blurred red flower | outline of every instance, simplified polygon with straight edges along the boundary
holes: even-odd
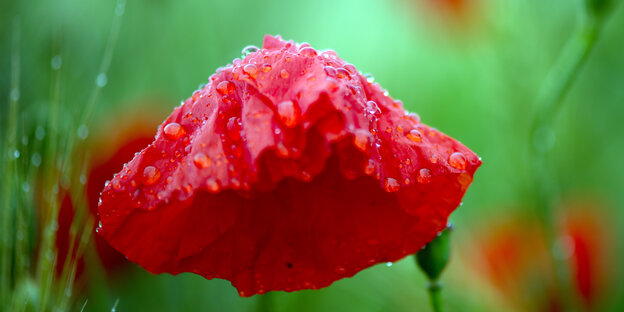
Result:
[[[557,274],[562,275],[555,270],[564,270],[563,276],[572,286],[576,302],[571,303],[576,306],[581,304],[591,311],[602,298],[609,284],[609,272],[613,273],[613,264],[610,260],[610,254],[615,252],[611,233],[609,229],[608,211],[598,204],[582,200],[565,201],[556,220],[558,224],[553,245],[548,244],[546,229],[532,217],[513,216],[493,227],[489,226],[478,235],[469,252],[472,263],[482,275],[488,279],[513,305],[521,307],[525,310],[542,311],[558,311],[564,308],[563,300],[567,300],[566,290],[557,281]]]
[[[448,216],[459,204],[481,161],[474,153],[457,141],[421,123],[417,115],[404,112],[401,101],[392,100],[378,84],[371,83],[350,64],[345,63],[332,51],[318,51],[305,44],[298,45],[267,35],[262,49],[247,48],[245,58],[217,71],[206,85],[173,112],[161,126],[154,141],[119,172],[103,190],[99,210],[102,226],[98,233],[131,260],[153,273],[194,272],[208,278],[229,279],[243,297],[274,290],[318,289],[380,262],[395,261],[416,252],[446,226]]]
[[[89,155],[89,167],[86,177],[86,183],[85,187],[87,204],[90,216],[97,218],[97,206],[100,192],[112,175],[122,169],[123,165],[130,160],[135,154],[152,142],[153,138],[153,131],[158,127],[159,117],[153,112],[154,100],[133,103],[131,110],[135,110],[142,113],[133,115],[136,117],[123,119],[115,118],[115,123],[106,118],[97,121],[102,125],[93,129],[88,144],[92,152]],[[75,209],[70,195],[65,191],[59,212],[58,221],[58,228],[56,236],[57,258],[56,268],[57,274],[61,274],[69,253],[70,243],[70,230],[75,214]],[[94,234],[93,238],[98,257],[105,270],[110,273],[114,272],[121,268],[127,261],[124,256],[114,249],[100,236]],[[79,258],[77,264],[76,278],[80,277],[84,268],[84,258]],[[76,257],[76,248],[72,252],[72,257]],[[150,109],[146,113],[147,104],[148,102]]]

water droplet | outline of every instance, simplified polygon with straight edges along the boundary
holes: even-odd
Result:
[[[436,154],[434,154],[430,156],[430,161],[434,164],[436,164],[438,162],[439,158],[440,157]]]
[[[54,70],[58,70],[61,68],[62,64],[62,57],[59,55],[55,55],[51,60],[51,68]]]
[[[282,69],[280,72],[280,74],[281,78],[286,79],[288,78],[290,74],[289,73],[286,69]]]
[[[219,93],[223,95],[232,94],[234,91],[234,85],[232,82],[228,81],[221,81],[216,87],[216,88]]]
[[[325,66],[324,69],[325,73],[330,77],[335,77],[337,76],[337,72],[335,68],[331,66]]]
[[[418,173],[417,176],[417,182],[421,184],[426,184],[431,182],[432,180],[432,173],[429,169],[425,168],[421,168]]]
[[[219,192],[220,188],[220,186],[218,182],[213,178],[209,178],[206,182],[206,186],[207,190],[213,193],[215,193]]]
[[[284,142],[279,142],[276,146],[276,155],[282,158],[288,158],[290,155],[290,153],[288,149],[283,143]]]
[[[362,75],[366,78],[366,79],[368,83],[372,83],[376,80],[375,79],[373,75],[369,73],[366,73]]]
[[[83,140],[87,138],[89,133],[88,128],[85,124],[81,124],[83,125],[80,125],[77,131],[78,137]]]
[[[265,73],[266,73],[272,70],[272,66],[269,64],[264,64],[261,66],[261,70]]]
[[[143,175],[143,181],[145,185],[152,185],[156,183],[160,179],[161,175],[160,171],[155,167],[153,166],[148,166],[144,168]]]
[[[173,122],[168,124],[164,127],[163,131],[166,137],[172,140],[176,140],[185,135],[185,131],[183,127],[178,123]]]
[[[299,54],[304,57],[310,57],[310,58],[318,56],[316,50],[310,47],[303,47],[303,48],[299,50]]]
[[[399,190],[400,186],[399,182],[396,179],[392,178],[386,178],[384,182],[384,188],[386,192],[395,192]]]
[[[286,127],[291,128],[295,126],[299,122],[300,116],[300,112],[298,107],[293,102],[289,100],[290,101],[286,101],[280,102],[277,106],[277,110],[279,117],[281,121]]]
[[[391,262],[387,262],[386,265],[388,267],[390,267],[394,264]]]
[[[466,167],[466,160],[464,155],[460,152],[455,152],[449,156],[449,160],[448,161],[450,165],[454,168],[461,170],[464,170]]]
[[[257,77],[258,73],[258,69],[256,65],[252,64],[248,64],[243,67],[243,71],[252,78],[254,79]]]
[[[418,114],[414,113],[407,113],[405,116],[406,119],[410,121],[414,124],[416,124],[420,123],[420,116]]]
[[[343,66],[350,74],[356,74],[357,72],[357,70],[354,65],[348,63]]]
[[[20,92],[18,88],[13,88],[12,90],[11,88],[10,97],[11,101],[16,102],[19,100],[20,96]]]
[[[30,190],[30,184],[26,181],[22,183],[22,190],[26,193],[28,193]]]
[[[376,168],[374,160],[370,159],[367,162],[366,166],[365,166],[364,170],[367,175],[371,175],[374,173],[375,173]]]
[[[200,153],[195,154],[193,157],[193,161],[194,165],[201,169],[205,168],[210,166],[211,162],[210,158],[208,158],[205,154],[200,152]]]
[[[338,68],[337,70],[336,68],[336,74],[337,78],[344,79],[350,79],[350,74],[346,69],[342,68]]]
[[[366,104],[366,112],[369,114],[373,115],[377,115],[381,113],[381,111],[376,102],[372,101],[368,101]]]
[[[305,170],[300,172],[299,177],[302,181],[306,182],[310,182],[312,179],[312,178],[311,174],[307,171],[306,172]]]
[[[457,179],[460,184],[464,187],[468,187],[472,181],[474,179],[468,173],[464,172],[462,172],[458,177]]]
[[[122,185],[121,184],[118,180],[114,180],[112,183],[112,188],[116,191],[120,191],[122,189]]]
[[[137,189],[134,193],[132,198],[131,203],[134,208],[139,208],[143,206],[144,204],[144,197],[140,189]]]
[[[370,135],[368,131],[360,129],[358,129],[354,134],[354,144],[356,148],[363,152],[365,152],[369,149],[370,143]]]
[[[344,275],[346,272],[346,268],[343,266],[340,265],[335,267],[335,272],[340,275]]]
[[[45,129],[40,125],[38,125],[35,132],[35,136],[37,139],[38,140],[43,140],[43,139],[45,136]]]
[[[413,129],[405,136],[409,139],[414,142],[419,143],[422,141],[422,135],[418,130],[414,129]]]
[[[242,49],[241,54],[244,58],[245,57],[251,54],[251,53],[258,52],[260,49],[257,47],[253,45],[248,45]]]
[[[20,154],[19,150],[15,149],[13,152],[13,155],[12,155],[14,159],[18,159],[19,158],[21,154]]]
[[[104,73],[100,73],[96,78],[96,86],[100,88],[106,86],[108,79],[107,80],[107,75]]]
[[[235,141],[237,141],[241,139],[241,125],[240,118],[236,117],[230,117],[227,124],[227,133],[229,138]]]

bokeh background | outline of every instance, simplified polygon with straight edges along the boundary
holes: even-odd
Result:
[[[10,0],[0,3],[0,114],[3,161],[19,161],[13,175],[3,175],[2,189],[16,198],[4,201],[6,211],[30,209],[26,223],[30,240],[21,256],[13,247],[17,238],[11,212],[3,215],[4,252],[27,259],[25,274],[11,273],[12,286],[1,288],[5,299],[24,295],[26,309],[36,309],[37,298],[41,298],[37,261],[40,247],[43,201],[36,200],[40,174],[55,165],[46,142],[54,131],[61,141],[84,141],[67,152],[88,162],[78,179],[62,179],[60,194],[79,183],[97,194],[97,183],[102,183],[149,140],[162,120],[219,67],[233,61],[247,44],[261,46],[264,34],[275,34],[322,49],[329,48],[363,72],[369,73],[410,111],[416,111],[426,123],[463,142],[484,159],[464,202],[453,215],[452,259],[443,277],[445,307],[450,311],[624,311],[624,290],[622,265],[624,210],[624,9],[617,3],[610,9],[599,39],[545,134],[544,158],[549,172],[544,173],[549,200],[546,222],[538,198],[533,170],[530,131],[536,112],[536,97],[553,63],[582,20],[584,4],[583,0],[326,0],[304,1],[272,0],[256,1],[130,0],[126,1],[70,0]],[[92,311],[225,311],[256,311],[262,297],[241,298],[226,280],[207,280],[195,275],[152,275],[133,264],[99,255],[110,251],[90,240],[84,259],[77,262],[77,277],[66,309]],[[428,311],[427,281],[409,256],[393,265],[378,265],[320,290],[273,294],[270,298],[275,311]],[[81,206],[59,194],[60,227],[69,227],[74,207],[89,207],[98,197],[87,194],[87,204]],[[50,114],[58,114],[58,128],[50,129]],[[11,102],[16,105],[15,119],[9,114]],[[82,119],[92,102],[91,119]],[[57,237],[57,250],[68,250]],[[1,310],[10,304],[0,301]]]

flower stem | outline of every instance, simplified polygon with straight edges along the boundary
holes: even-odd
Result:
[[[270,291],[266,293],[258,296],[259,297],[257,303],[257,312],[270,312],[274,311],[274,300],[273,295]]]
[[[551,125],[559,113],[565,99],[592,51],[604,25],[605,15],[598,15],[591,11],[585,10],[579,27],[571,36],[567,44],[562,50],[549,71],[536,99],[536,113],[530,131],[527,161],[531,170],[533,181],[532,187],[536,196],[535,211],[546,232],[546,240],[549,246],[554,246],[557,239],[554,216],[554,208],[560,196],[560,192],[557,186],[552,164],[550,164],[547,157],[554,145],[555,135]],[[569,273],[553,258],[553,265],[555,269],[555,282],[565,298],[570,295],[567,286],[569,282]]]
[[[552,224],[552,207],[559,191],[553,181],[552,167],[546,162],[547,154],[554,146],[554,133],[552,129],[552,123],[557,116],[565,99],[594,46],[604,23],[604,18],[585,12],[581,25],[572,36],[557,58],[549,71],[536,99],[536,113],[530,129],[529,144],[529,155],[528,159],[535,183],[534,187],[537,197],[537,202],[535,206],[537,213],[545,224]]]
[[[441,295],[442,285],[439,281],[434,281],[429,283],[428,287],[428,291],[430,300],[431,307],[433,312],[441,312],[443,311],[443,307]]]

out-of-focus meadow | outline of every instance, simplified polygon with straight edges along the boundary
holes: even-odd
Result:
[[[605,13],[603,30],[552,120],[530,135],[537,108],[536,99],[551,67],[583,21],[584,1],[492,0],[190,1],[184,0],[75,1],[8,0],[0,3],[0,101],[2,180],[0,184],[2,259],[0,310],[44,310],[53,306],[69,310],[107,311],[114,307],[119,311],[255,311],[262,297],[243,298],[224,280],[206,280],[194,274],[152,275],[124,260],[90,237],[91,224],[70,225],[76,207],[78,221],[97,203],[97,194],[104,183],[156,133],[157,125],[219,67],[232,62],[246,45],[261,45],[264,34],[275,34],[322,49],[332,49],[362,72],[369,73],[409,110],[417,112],[424,122],[461,141],[483,158],[483,164],[452,220],[456,229],[452,236],[452,260],[442,278],[444,303],[448,311],[623,311],[624,291],[622,262],[624,225],[624,10],[618,1]],[[392,265],[377,265],[324,289],[272,294],[271,301],[276,311],[428,311],[429,306],[424,277],[410,256]],[[86,256],[63,271],[62,263],[71,240]],[[50,223],[59,210],[59,224]]]

